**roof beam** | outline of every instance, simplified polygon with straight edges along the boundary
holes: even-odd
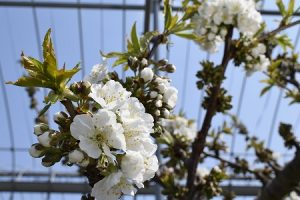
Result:
[[[47,182],[18,182],[2,181],[0,184],[0,191],[3,192],[31,192],[29,193],[35,192],[42,193],[40,192],[63,193],[86,193],[90,192],[90,187],[85,183],[76,183],[54,182],[51,183]],[[230,191],[234,192],[237,196],[257,196],[260,187],[256,186],[224,186],[221,188],[225,191]],[[155,186],[151,186],[146,188],[138,190],[138,194],[143,195],[154,195],[157,188]]]
[[[83,9],[105,9],[110,10],[108,9],[115,10],[141,10],[139,11],[145,10],[145,5],[133,5],[128,4],[124,5],[120,4],[96,3],[80,3],[58,2],[35,2],[37,1],[32,2],[18,1],[19,2],[13,1],[0,1],[0,7],[27,7],[48,8],[56,8]],[[273,10],[261,10],[260,12],[264,15],[275,15],[279,16],[281,15],[279,11]],[[173,7],[174,12],[175,11],[180,11],[183,9],[180,7]],[[296,12],[298,13],[294,13],[294,16],[300,16],[300,12]],[[164,7],[159,8],[162,10],[163,8]]]

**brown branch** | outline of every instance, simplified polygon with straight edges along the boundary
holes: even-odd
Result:
[[[207,153],[204,152],[204,153],[206,157],[210,157],[218,160],[222,162],[227,164],[229,167],[239,169],[243,169],[249,173],[252,174],[264,184],[266,183],[268,179],[257,171],[253,170],[252,169],[243,167],[238,164],[224,159],[216,155],[211,154]]]
[[[267,33],[258,39],[260,41],[264,41],[262,40],[268,39],[268,38],[273,36],[280,32],[285,30],[296,25],[300,24],[300,20],[298,20],[296,21],[286,25],[280,26],[276,29],[268,33]]]
[[[277,176],[266,185],[262,190],[260,194],[257,199],[258,200],[281,200],[288,194],[295,189],[295,187],[299,186],[300,179],[300,175],[299,171],[300,167],[300,152],[297,152],[293,160],[284,167],[284,169],[279,172],[278,172]]]
[[[188,165],[188,170],[187,187],[189,191],[187,197],[188,199],[192,199],[194,187],[195,175],[198,163],[199,163],[200,157],[205,145],[206,138],[211,125],[211,122],[216,112],[216,106],[217,100],[221,87],[222,81],[219,81],[221,82],[212,88],[212,93],[210,99],[210,103],[208,106],[205,118],[201,129],[198,133],[196,138],[192,145],[192,154],[189,160]],[[233,32],[233,28],[230,28],[226,37],[225,41],[225,45],[223,57],[221,65],[222,69],[222,76],[224,76],[227,66],[229,62],[232,57],[231,41]]]
[[[74,108],[72,101],[68,99],[63,100],[59,101],[63,104],[70,115],[72,120],[73,120],[73,119],[77,114],[76,110]]]

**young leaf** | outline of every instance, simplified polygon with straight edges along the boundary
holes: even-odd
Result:
[[[51,105],[51,103],[50,103],[46,105],[40,112],[38,116],[39,117],[40,117],[46,113],[50,107]]]
[[[287,11],[287,15],[290,16],[292,16],[294,11],[295,1],[296,0],[290,0]]]
[[[44,38],[43,45],[43,52],[44,62],[43,64],[45,72],[47,72],[52,75],[55,76],[55,73],[57,69],[57,63],[55,54],[54,50],[53,45],[50,34],[51,34],[51,29],[49,29],[46,34]]]
[[[169,30],[170,25],[172,20],[172,10],[169,3],[169,0],[165,0],[164,3],[164,28],[165,30]]]
[[[285,16],[286,15],[286,11],[285,6],[282,0],[276,0],[277,7],[278,7],[280,12],[282,16]]]
[[[264,87],[261,92],[260,95],[261,96],[262,96],[268,91],[272,88],[272,85],[270,85],[265,87]]]
[[[134,24],[131,31],[131,40],[133,47],[135,51],[135,52],[139,52],[140,50],[140,45],[139,40],[137,34],[136,27],[136,23],[134,23]]]
[[[49,81],[45,81],[34,77],[26,76],[24,76],[20,78],[15,82],[7,82],[7,84],[11,84],[22,87],[38,87],[51,88],[51,89],[55,88],[55,85]]]

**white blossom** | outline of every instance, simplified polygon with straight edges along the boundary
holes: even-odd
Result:
[[[173,115],[175,116],[172,116],[168,119],[161,119],[161,125],[162,125],[164,129],[173,134],[182,136],[186,138],[187,140],[192,141],[195,139],[197,133],[196,124],[192,121],[190,121],[183,117]]]
[[[153,155],[144,159],[145,171],[144,176],[143,174],[143,179],[144,181],[149,180],[154,177],[155,174],[159,167],[158,162],[157,156]]]
[[[92,84],[100,83],[105,77],[106,76],[108,71],[107,69],[106,62],[105,62],[101,64],[97,64],[93,66],[91,72],[84,80],[90,82]]]
[[[142,154],[137,151],[134,151],[128,150],[125,155],[122,159],[121,164],[121,169],[123,173],[123,175],[127,178],[135,181],[139,183],[142,183],[143,181],[143,175],[145,171],[144,164],[144,159],[142,155]]]
[[[213,53],[217,51],[220,44],[224,42],[225,37],[227,34],[228,24],[238,29],[239,32],[248,37],[253,36],[260,28],[263,21],[261,14],[257,11],[254,0],[204,0],[198,9],[198,14],[192,20],[195,25],[194,33],[204,39],[200,43],[200,47],[208,52]]]
[[[207,168],[199,168],[201,167],[197,168],[196,174],[202,178],[203,178],[209,175],[210,173]]]
[[[114,162],[115,156],[111,153],[110,148],[113,148],[121,150],[126,151],[126,146],[125,137],[123,133],[124,131],[122,125],[116,121],[116,115],[112,112],[104,109],[100,109],[96,114],[92,115],[88,114],[78,115],[74,118],[73,122],[70,128],[72,136],[76,139],[80,141],[79,144],[80,149],[84,151],[89,156],[96,159],[100,157],[101,153],[103,153]]]
[[[178,90],[174,87],[169,87],[165,92],[163,97],[163,101],[171,108],[174,108],[176,104],[178,96],[177,97],[178,93]]]
[[[91,196],[95,197],[96,199],[97,200],[117,200],[123,194],[129,195],[133,196],[136,192],[137,190],[133,185],[133,184],[126,179],[121,171],[116,171],[118,172],[113,173],[101,180],[96,183],[92,189]]]
[[[285,200],[300,200],[300,196],[296,193],[298,192],[293,191],[292,192],[291,191],[289,195],[286,199],[285,197]]]
[[[152,80],[154,75],[154,73],[152,69],[148,67],[147,67],[143,69],[140,74],[141,78],[146,82],[148,82]]]
[[[89,96],[92,98],[104,108],[111,109],[109,110],[114,110],[120,107],[124,102],[126,100],[130,97],[131,93],[126,90],[120,83],[113,80],[111,80],[104,84],[105,85],[99,84],[93,84],[91,87],[91,92]]]

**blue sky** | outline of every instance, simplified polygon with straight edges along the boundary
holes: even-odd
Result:
[[[275,132],[270,146],[280,153],[286,153],[281,140],[276,133],[279,122],[284,121],[295,125],[295,132],[300,131],[299,127],[296,123],[300,110],[298,105],[288,106],[288,100],[282,98],[278,112],[278,117],[275,121],[275,129],[271,126],[278,97],[280,93],[278,89],[273,89],[270,94],[263,97],[258,97],[263,85],[260,81],[265,77],[260,73],[247,77],[246,88],[240,114],[240,118],[247,126],[252,134],[256,135],[263,140],[267,140],[270,132]],[[127,34],[130,30],[132,24],[136,21],[139,34],[143,31],[144,15],[143,11],[126,11],[126,33],[124,37],[122,30],[122,11],[104,10],[81,10],[82,14],[84,54],[84,63],[85,71],[88,72],[94,64],[101,62],[99,54],[100,49],[105,52],[116,51],[122,51],[124,41]],[[27,55],[38,57],[38,45],[41,45],[42,41],[37,41],[34,24],[32,8],[6,8],[0,7],[0,45],[0,61],[5,81],[16,80],[23,72],[18,62],[22,50]],[[174,85],[178,88],[180,97],[176,111],[183,109],[188,117],[197,120],[201,94],[196,88],[196,81],[195,74],[200,68],[199,62],[208,56],[195,44],[173,36],[171,40],[175,44],[171,46],[169,61],[177,66],[177,71],[170,76]],[[80,59],[77,9],[55,9],[37,8],[39,34],[43,37],[48,28],[52,27],[52,36],[54,40],[58,59],[61,67],[65,62],[67,67],[73,67]],[[9,104],[9,110],[13,127],[14,142],[16,148],[28,148],[36,139],[32,133],[35,113],[28,108],[29,100],[23,88],[5,85]],[[0,171],[11,170],[11,153],[2,149],[11,147],[10,135],[7,110],[4,103],[4,95],[1,91],[0,100],[1,138],[0,143]],[[236,112],[244,74],[244,70],[230,65],[226,74],[227,78],[224,85],[233,97],[233,106],[232,113]],[[27,152],[17,151],[16,171],[48,171],[48,169],[41,167],[39,159],[32,159]],[[236,137],[234,152],[239,153],[245,153],[245,144],[242,138]],[[16,199],[40,199],[46,195],[39,194],[32,196],[32,194],[26,195],[16,194]],[[272,16],[263,17],[267,21],[269,30],[277,26],[276,17]],[[55,165],[51,171],[73,171],[77,169]],[[217,53],[210,56],[210,60],[220,63],[222,53]],[[287,33],[294,42],[298,27],[290,29]],[[218,115],[213,122],[214,126],[220,124],[225,117]],[[160,58],[167,58],[166,50],[163,46],[160,50]],[[265,4],[265,9],[273,9],[275,0]],[[50,110],[50,117],[62,107],[56,106]],[[142,5],[144,1],[132,0],[126,0],[128,4],[138,3]],[[51,199],[63,199],[63,195],[53,195]],[[82,79],[82,74],[78,73],[74,80]],[[7,194],[0,194],[0,199],[7,199]],[[114,0],[113,3],[123,3],[122,0]],[[42,99],[43,92],[39,92],[39,99]],[[160,25],[164,24],[160,15]],[[83,2],[101,2],[92,0]],[[224,138],[230,142],[232,138]],[[75,2],[75,0],[68,0],[68,2]],[[68,194],[65,199],[71,198]],[[108,0],[102,2],[112,3]],[[183,80],[188,80],[185,85]],[[288,157],[281,160],[287,161]],[[208,167],[213,163],[207,163]],[[186,53],[189,48],[189,54]]]

